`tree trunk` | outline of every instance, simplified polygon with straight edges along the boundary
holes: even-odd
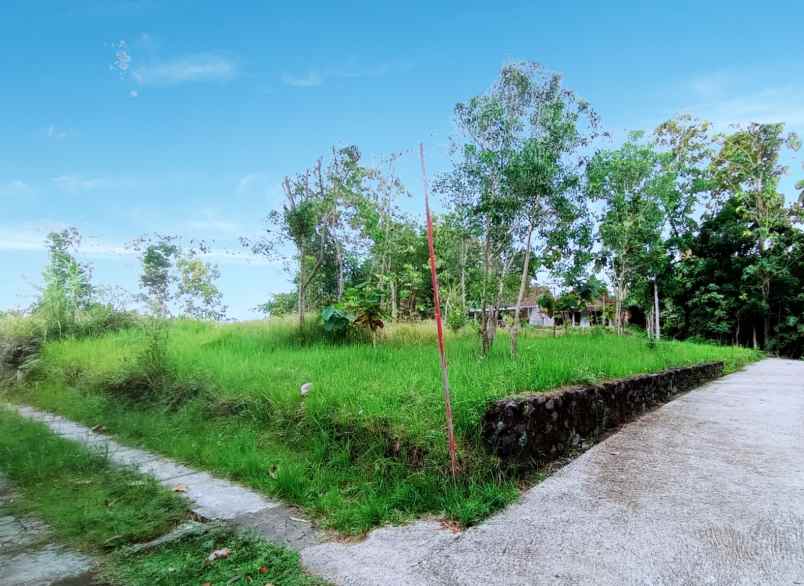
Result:
[[[770,279],[766,276],[763,283],[763,300],[766,307],[763,318],[763,342],[762,346],[764,350],[768,348],[770,332],[769,318],[770,310],[768,299],[769,300]]]
[[[533,223],[529,222],[526,242],[525,255],[516,305],[514,319],[510,335],[511,339],[511,353],[512,357],[516,357],[517,353],[517,337],[520,327],[520,316],[521,306],[528,283],[530,252],[533,227]]]
[[[396,284],[395,279],[391,278],[389,283],[390,291],[391,313],[392,321],[396,322],[398,319],[398,311],[396,289]]]
[[[653,313],[655,321],[654,326],[654,332],[656,340],[660,340],[661,336],[660,323],[660,308],[659,301],[658,286],[655,278],[653,283],[654,295],[654,308]]]
[[[481,312],[481,322],[480,326],[481,342],[481,352],[483,356],[487,356],[491,349],[493,341],[492,326],[490,322],[490,310],[484,305]],[[496,316],[494,318],[496,321]]]
[[[490,334],[488,300],[487,289],[490,276],[490,266],[491,262],[490,257],[491,252],[490,249],[491,245],[487,228],[487,232],[484,243],[483,274],[483,282],[481,306],[480,334],[481,338],[481,352],[483,356],[487,355],[491,348],[492,339]]]
[[[466,240],[462,238],[461,245],[460,276],[461,298],[462,306],[465,311],[467,302],[466,299],[466,258],[467,254],[466,247]]]
[[[297,304],[299,328],[301,331],[304,326],[304,307],[305,303],[303,269],[303,257],[300,263],[298,291]]]
[[[752,330],[753,328],[753,347],[754,349],[758,349],[758,343],[757,338],[756,325],[754,324]]]
[[[343,257],[342,248],[340,242],[336,242],[336,254],[337,276],[337,301],[340,302],[344,292],[344,276]]]

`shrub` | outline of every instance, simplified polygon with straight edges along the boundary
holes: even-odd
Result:
[[[137,316],[134,312],[117,309],[110,304],[95,303],[89,306],[85,311],[79,312],[73,332],[77,337],[98,336],[128,328],[137,324],[138,320]]]
[[[160,403],[169,408],[174,408],[199,395],[203,389],[200,384],[179,380],[168,358],[168,321],[160,318],[150,318],[143,323],[143,330],[146,344],[135,360],[105,383],[105,389],[113,395],[133,402],[152,403]]]
[[[19,379],[32,369],[35,364],[42,342],[42,324],[30,316],[26,316],[20,313],[10,312],[0,316],[0,379],[13,378]]]
[[[324,331],[329,335],[336,338],[344,338],[347,334],[355,318],[354,316],[338,306],[331,305],[322,309],[320,314],[324,327]]]

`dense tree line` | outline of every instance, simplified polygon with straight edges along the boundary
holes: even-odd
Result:
[[[561,77],[530,63],[505,66],[490,90],[457,105],[452,167],[434,182],[446,211],[437,218],[437,251],[447,320],[459,328],[470,308],[476,309],[482,352],[488,352],[494,342],[500,306],[514,299],[517,309],[539,274],[551,273],[562,285],[560,295],[545,294],[541,304],[547,312],[562,316],[602,295],[614,302],[606,321],[623,332],[626,311],[641,312],[650,336],[697,337],[731,343],[750,344],[791,355],[801,355],[804,340],[801,204],[786,205],[778,183],[786,170],[779,162],[785,149],[799,149],[798,137],[785,133],[783,124],[752,124],[716,134],[709,123],[684,115],[667,121],[650,133],[636,132],[615,147],[591,106],[562,85]],[[285,203],[270,214],[264,238],[243,241],[253,252],[275,256],[291,245],[295,293],[277,295],[263,307],[270,314],[295,312],[303,325],[305,312],[326,307],[343,308],[340,318],[370,305],[390,319],[416,319],[432,316],[432,294],[427,265],[427,248],[422,224],[401,211],[398,204],[408,193],[389,165],[377,169],[365,165],[356,146],[337,149],[284,183]],[[515,319],[510,330],[513,354],[520,325]]]

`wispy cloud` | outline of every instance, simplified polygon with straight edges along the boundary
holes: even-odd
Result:
[[[801,98],[804,93],[804,85],[788,83],[784,84],[758,84],[753,76],[726,71],[721,71],[693,78],[686,84],[694,98],[684,109],[712,122],[717,128],[722,129],[734,124],[783,122],[791,128],[804,128],[804,102]]]
[[[48,126],[46,131],[47,137],[54,140],[61,140],[69,136],[71,133],[70,131],[56,126],[52,124]]]
[[[140,96],[142,86],[169,86],[194,82],[228,81],[238,76],[239,68],[237,61],[229,55],[218,52],[201,52],[178,56],[163,57],[159,55],[159,45],[154,38],[143,32],[134,44],[134,49],[124,40],[110,44],[115,54],[108,68],[129,85],[128,96],[134,98]]]
[[[229,57],[213,53],[201,53],[142,65],[134,68],[131,77],[139,84],[144,86],[153,85],[173,85],[188,82],[219,81],[231,80],[237,76],[238,72],[237,63]]]
[[[0,251],[7,252],[44,252],[46,248],[45,240],[48,233],[64,229],[67,225],[57,222],[41,222],[20,227],[16,226],[0,226]],[[88,259],[99,259],[137,256],[137,252],[122,242],[106,241],[102,239],[90,237],[84,237],[78,251],[79,256]],[[256,255],[248,251],[241,249],[230,250],[222,248],[213,248],[201,256],[210,261],[224,265],[233,264],[276,265],[280,261]]]
[[[777,122],[783,122],[791,128],[799,128],[804,126],[804,104],[801,100],[804,89],[797,89],[792,86],[768,88],[751,92],[741,95],[735,95],[708,103],[702,104],[699,110],[702,116],[710,120],[717,126],[726,126],[730,124],[744,124],[750,122],[770,123]]]
[[[260,198],[264,197],[273,198],[273,196],[282,192],[281,186],[281,182],[275,175],[265,172],[252,172],[243,176],[238,180],[235,193],[239,196],[246,196],[252,198],[258,197]]]
[[[211,209],[202,209],[192,217],[183,222],[181,226],[182,230],[199,234],[206,238],[213,237],[237,237],[243,232],[244,228],[242,224],[236,221],[227,218],[219,210]]]
[[[95,178],[72,174],[55,176],[51,180],[58,188],[68,193],[74,194],[92,191],[109,185],[108,180],[101,178]]]
[[[321,86],[324,82],[324,77],[319,71],[309,71],[306,73],[301,75],[283,74],[282,78],[282,82],[286,85],[299,88],[307,88]]]
[[[324,85],[328,81],[334,79],[353,79],[383,76],[394,71],[410,70],[411,64],[407,62],[396,61],[381,63],[373,65],[363,65],[350,61],[326,68],[314,68],[300,74],[286,73],[282,75],[282,81],[286,86],[301,88],[310,88]]]
[[[0,183],[0,195],[9,196],[21,196],[33,193],[33,187],[21,179],[13,179],[15,180],[8,181],[4,183]]]

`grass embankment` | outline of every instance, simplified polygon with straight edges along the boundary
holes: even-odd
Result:
[[[415,515],[441,513],[469,525],[516,498],[518,480],[507,476],[479,444],[478,423],[488,401],[520,392],[544,390],[567,384],[619,377],[712,360],[724,360],[731,370],[759,356],[747,349],[668,341],[649,348],[644,338],[600,333],[571,334],[554,338],[547,332],[531,332],[520,338],[518,359],[511,359],[506,335],[501,333],[490,356],[479,358],[477,338],[470,333],[450,335],[447,346],[457,434],[464,475],[455,483],[447,475],[437,352],[431,326],[393,326],[376,348],[369,344],[333,344],[318,340],[302,343],[290,325],[257,323],[221,326],[182,321],[170,327],[168,358],[172,375],[184,389],[204,389],[170,405],[126,401],[109,390],[134,364],[146,341],[141,329],[130,329],[102,337],[49,343],[43,349],[38,379],[14,397],[93,425],[101,423],[114,434],[176,458],[212,470],[304,507],[325,525],[346,532],[362,532],[378,524],[403,520]],[[302,399],[299,386],[310,381],[313,390]]]
[[[323,583],[302,573],[296,554],[253,538],[218,529],[138,554],[127,553],[127,546],[154,538],[170,530],[189,515],[186,503],[152,479],[111,465],[102,455],[52,434],[44,425],[28,421],[0,407],[0,470],[12,483],[16,496],[11,506],[16,516],[32,515],[46,522],[60,541],[100,557],[102,579],[126,586],[209,584],[243,584],[310,585]],[[211,563],[204,563],[210,552],[225,547],[231,550],[230,556]]]

